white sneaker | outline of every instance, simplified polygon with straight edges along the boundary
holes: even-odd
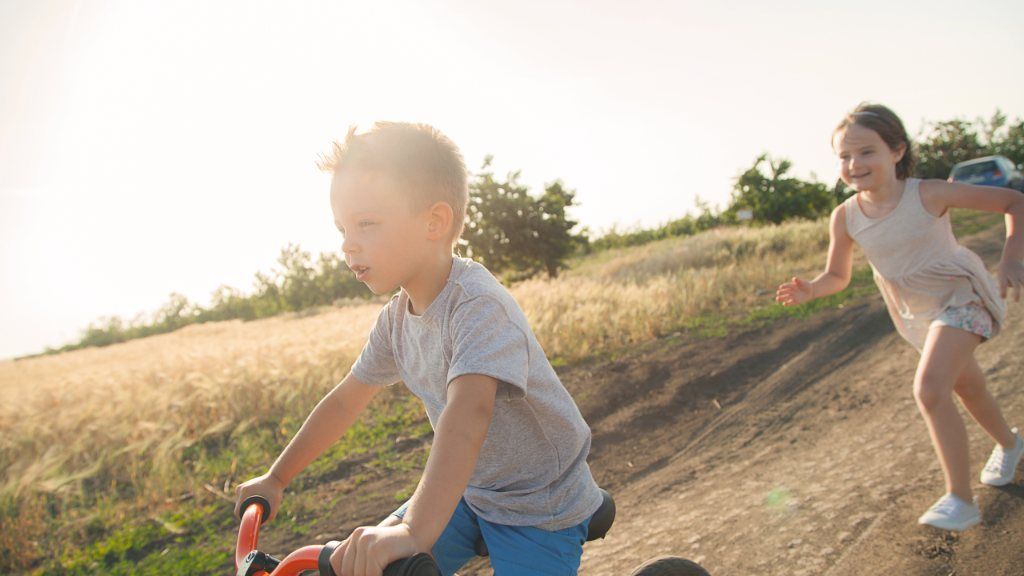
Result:
[[[979,507],[975,504],[966,502],[960,498],[950,493],[943,496],[917,520],[919,524],[927,525],[944,530],[961,531],[979,523],[981,519]]]
[[[1016,441],[1016,445],[1014,449],[1008,451],[998,444],[994,448],[988,461],[981,473],[981,483],[991,486],[1003,486],[1011,483],[1014,479],[1017,467],[1024,455],[1024,439],[1020,435],[1017,428],[1012,428]]]

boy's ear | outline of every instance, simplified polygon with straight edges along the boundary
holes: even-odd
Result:
[[[447,239],[450,235],[451,229],[454,219],[454,212],[451,206],[445,202],[437,202],[428,208],[428,217],[427,228],[428,238],[431,240]]]

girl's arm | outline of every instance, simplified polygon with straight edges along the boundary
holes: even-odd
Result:
[[[845,206],[841,205],[833,210],[830,221],[830,243],[825,271],[810,282],[796,277],[778,287],[776,301],[788,306],[802,304],[816,298],[824,297],[838,292],[846,288],[850,282],[852,270],[853,241],[848,232],[846,225]]]
[[[1006,297],[1009,290],[1012,289],[1015,301],[1019,301],[1021,289],[1024,284],[1024,233],[1020,230],[1024,222],[1024,194],[1007,188],[972,185],[958,182],[950,182],[939,180],[922,181],[920,190],[923,204],[928,211],[937,216],[943,215],[951,208],[961,208],[1005,213],[1006,239],[999,269],[998,279],[1002,297]]]

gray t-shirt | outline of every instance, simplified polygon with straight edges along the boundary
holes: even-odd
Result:
[[[470,260],[456,257],[445,287],[420,317],[410,312],[408,296],[403,290],[383,308],[352,371],[357,379],[369,385],[389,385],[401,380],[424,403],[429,422],[435,427],[446,405],[447,386],[454,378],[467,374],[487,375],[500,381],[492,421],[464,497],[469,506],[485,520],[500,524],[558,530],[579,524],[597,511],[602,499],[586,461],[591,443],[591,433],[578,408],[558,378],[513,297],[484,267]]]

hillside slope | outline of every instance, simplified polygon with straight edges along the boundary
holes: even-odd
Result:
[[[588,544],[581,574],[624,574],[645,559],[668,553],[697,559],[715,575],[888,574],[913,575],[1024,575],[1024,485],[1018,482],[1004,489],[976,486],[985,520],[981,526],[960,536],[918,527],[916,519],[943,491],[941,473],[910,391],[918,354],[896,335],[878,296],[802,320],[783,320],[766,329],[713,341],[661,342],[627,359],[563,375],[595,431],[592,463],[599,480],[615,492],[621,513],[608,540]],[[1011,304],[1008,325],[1002,334],[979,348],[978,358],[1011,424],[1024,423],[1024,405],[1019,378],[1024,369],[1019,306]],[[993,443],[970,421],[972,476],[976,477]],[[990,262],[999,254],[1002,231],[997,226],[967,242]]]

